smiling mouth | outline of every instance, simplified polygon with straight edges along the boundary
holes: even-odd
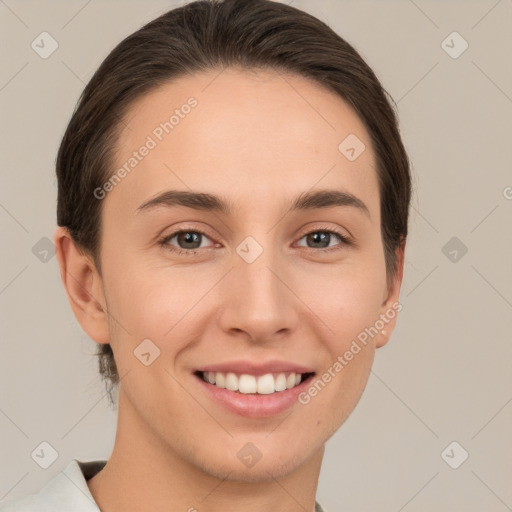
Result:
[[[224,389],[240,394],[267,395],[282,392],[291,389],[312,378],[315,374],[314,372],[306,373],[295,373],[291,372],[273,373],[268,373],[260,376],[256,376],[248,374],[238,374],[231,372],[209,372],[197,371],[193,374],[207,383],[219,388]]]

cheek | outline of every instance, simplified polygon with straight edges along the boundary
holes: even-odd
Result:
[[[112,314],[115,319],[112,323],[112,345],[120,377],[127,375],[123,388],[133,404],[149,418],[158,412],[158,403],[165,395],[173,405],[167,413],[173,419],[177,419],[180,412],[187,408],[187,397],[181,391],[175,380],[177,376],[176,366],[181,360],[182,353],[194,346],[193,339],[199,339],[199,330],[194,321],[193,309],[187,314],[197,299],[179,279],[175,281],[163,278],[165,273],[140,271],[139,267],[139,273],[126,273],[131,279],[119,279],[116,285],[112,282],[110,287],[116,291],[110,295]],[[148,399],[149,395],[155,399]]]
[[[186,313],[187,306],[195,295],[179,278],[170,280],[158,273],[148,273],[132,277],[129,283],[118,286],[115,293],[115,308],[119,316],[124,319],[129,332],[135,336],[153,339],[159,342],[164,338],[172,335],[174,327]]]
[[[123,264],[104,272],[110,277],[106,283],[109,300],[109,308],[112,317],[113,349],[117,343],[123,349],[117,350],[116,357],[120,359],[118,365],[129,369],[135,361],[132,352],[146,339],[151,340],[160,351],[160,365],[164,360],[166,365],[171,364],[181,352],[194,346],[194,340],[199,340],[209,311],[204,309],[213,307],[205,296],[215,280],[209,274],[202,277],[197,273],[185,268],[169,268],[161,265],[144,265],[139,260],[119,259]]]
[[[315,324],[322,332],[318,347],[325,354],[323,367],[306,392],[303,402],[309,402],[315,414],[311,416],[312,428],[328,427],[332,434],[349,416],[360,399],[367,383],[375,352],[374,338],[377,332],[371,330],[378,318],[382,290],[376,287],[370,276],[363,277],[346,273],[338,279],[325,280],[323,287],[308,290],[311,307],[318,319]],[[316,280],[316,284],[322,284],[322,280]]]
[[[312,272],[306,278],[296,281],[296,290],[309,311],[317,317],[316,324],[323,324],[322,336],[329,344],[331,349],[339,353],[355,338],[367,328],[371,327],[378,318],[380,308],[385,287],[385,275],[380,266],[362,265],[358,267],[354,265],[342,264],[337,267],[333,265],[327,266],[320,271]]]
[[[354,265],[341,265],[336,269],[332,266],[324,272],[318,272],[307,281],[316,285],[302,286],[298,294],[314,313],[310,318],[319,329],[316,333],[321,339],[321,350],[326,352],[323,369],[306,391],[303,402],[309,402],[316,411],[313,428],[329,427],[333,433],[348,417],[358,402],[367,383],[374,357],[375,349],[372,339],[376,335],[372,328],[379,317],[379,307],[382,301],[382,293],[385,286],[385,279],[380,266],[368,264],[358,268]]]

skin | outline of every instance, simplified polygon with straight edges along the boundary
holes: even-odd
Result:
[[[277,512],[312,511],[326,442],[356,407],[367,382],[376,349],[387,342],[396,323],[396,315],[306,406],[296,402],[291,409],[269,418],[247,419],[224,409],[207,396],[191,372],[200,366],[238,359],[282,359],[312,367],[319,377],[349,348],[352,341],[398,301],[403,269],[403,248],[398,253],[396,277],[387,283],[380,225],[380,202],[374,155],[367,131],[355,112],[342,99],[306,78],[272,72],[225,69],[184,77],[159,87],[132,104],[117,147],[116,170],[163,120],[193,96],[199,104],[105,197],[102,204],[101,276],[88,256],[78,251],[65,228],[57,228],[54,238],[63,281],[73,311],[84,330],[96,343],[111,343],[121,379],[117,433],[114,450],[104,469],[87,483],[100,508],[109,512],[191,510],[200,512],[273,510]],[[169,189],[201,191],[219,195],[233,203],[232,215],[166,206],[136,212],[142,203]],[[287,213],[291,199],[300,193],[319,188],[349,191],[367,205],[370,215],[348,205]],[[179,229],[207,232],[195,256],[180,255],[158,244],[158,239]],[[346,245],[333,234],[328,245],[339,249],[321,254],[324,246],[304,235],[328,229],[352,236],[355,245]],[[337,148],[350,132],[366,143],[366,150],[352,163]],[[150,366],[143,365],[132,353],[148,337],[162,352]],[[250,265],[235,250],[248,235],[252,236],[264,250]],[[263,455],[251,469],[242,464],[236,453],[251,441]],[[167,246],[187,250],[187,244],[175,237]]]

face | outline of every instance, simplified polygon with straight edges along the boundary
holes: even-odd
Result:
[[[228,69],[185,77],[165,85],[135,102],[125,119],[126,125],[120,136],[115,169],[125,167],[102,200],[102,296],[108,311],[109,336],[120,376],[119,412],[125,434],[143,436],[163,453],[173,454],[207,473],[235,480],[256,481],[289,474],[322,450],[326,440],[343,424],[358,402],[366,384],[376,348],[386,342],[394,325],[399,286],[398,278],[388,288],[381,235],[379,194],[375,158],[366,129],[352,109],[341,98],[302,77]],[[223,389],[202,379],[198,370],[211,371],[203,377],[232,388],[238,386],[246,392]],[[252,468],[242,460],[246,455],[262,456]],[[174,192],[204,193],[215,197],[185,197]],[[316,194],[310,201],[295,201],[308,194]],[[293,387],[298,378],[289,374],[302,373],[300,385]],[[341,144],[351,133],[358,138]]]

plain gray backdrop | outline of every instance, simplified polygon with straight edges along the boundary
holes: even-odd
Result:
[[[400,312],[397,327],[389,343],[377,351],[374,365],[364,396],[348,420],[328,442],[316,498],[329,511],[429,512],[433,510],[496,511],[512,510],[512,255],[512,141],[512,0],[451,1],[413,0],[376,1],[293,0],[292,4],[321,18],[359,50],[397,103],[403,137],[413,165],[414,187]],[[108,459],[113,445],[117,415],[109,406],[93,354],[95,346],[77,324],[65,296],[51,243],[56,221],[56,181],[53,168],[57,149],[80,92],[106,55],[119,41],[148,21],[183,2],[74,0],[65,2],[0,0],[0,46],[1,170],[0,209],[1,245],[0,288],[1,323],[0,390],[0,501],[37,491],[73,458],[83,460]],[[45,470],[31,456],[46,441],[59,453],[56,461]],[[45,52],[57,49],[49,56],[34,44],[46,37]]]

